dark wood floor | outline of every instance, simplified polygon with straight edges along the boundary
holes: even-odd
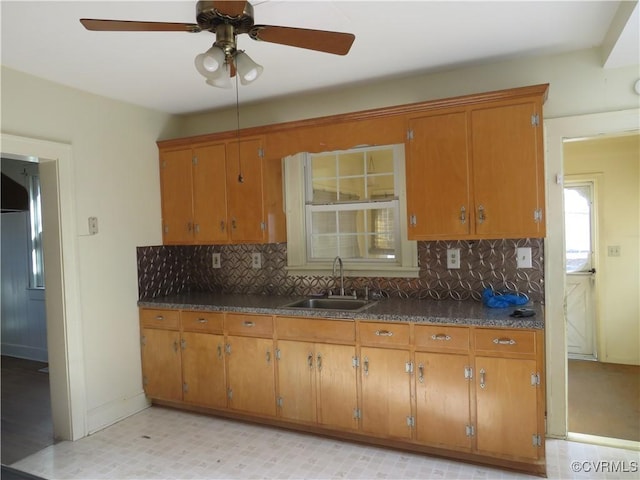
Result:
[[[9,465],[30,455],[54,443],[50,399],[49,374],[38,370],[47,367],[46,363],[1,356],[1,461],[3,465]]]
[[[640,367],[580,360],[568,360],[568,426],[570,432],[636,441],[640,441]]]

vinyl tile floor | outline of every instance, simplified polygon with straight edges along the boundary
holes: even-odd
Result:
[[[537,478],[523,474],[416,454],[363,445],[160,407],[151,407],[92,435],[75,442],[60,442],[13,464],[13,468],[47,479],[343,479],[498,479]],[[639,478],[640,452],[558,440],[546,440],[548,478],[593,478],[612,479]],[[579,462],[577,470],[573,462]]]

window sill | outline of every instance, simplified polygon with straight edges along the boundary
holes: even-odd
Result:
[[[344,277],[389,277],[412,278],[418,278],[419,274],[419,267],[406,267],[395,265],[382,266],[344,265]],[[312,265],[286,266],[288,273],[293,276],[314,275],[333,276],[333,269],[331,264],[316,264]]]

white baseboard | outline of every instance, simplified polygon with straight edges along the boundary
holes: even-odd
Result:
[[[118,422],[123,419],[135,414],[149,407],[150,403],[147,399],[143,392],[133,397],[122,400],[113,401],[91,410],[87,412],[87,435],[90,435]]]

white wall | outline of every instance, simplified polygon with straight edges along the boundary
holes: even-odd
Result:
[[[172,116],[144,109],[65,87],[2,67],[2,129],[4,133],[71,144],[73,162],[72,169],[77,240],[81,350],[70,353],[85,366],[86,433],[92,432],[143,407],[145,403],[141,385],[137,297],[136,246],[161,244],[159,184],[156,139],[172,133]],[[100,233],[89,237],[87,222],[89,215],[98,217]]]
[[[397,105],[536,84],[550,83],[548,99],[544,107],[544,116],[548,118],[625,109],[638,107],[640,103],[638,95],[634,93],[633,86],[639,75],[638,66],[606,70],[601,68],[601,49],[591,49],[562,55],[538,57],[469,67],[456,70],[414,76],[326,92],[301,96],[291,96],[267,102],[240,106],[240,122],[242,128]],[[187,136],[236,129],[235,109],[217,112],[209,112],[185,116],[180,136]]]

